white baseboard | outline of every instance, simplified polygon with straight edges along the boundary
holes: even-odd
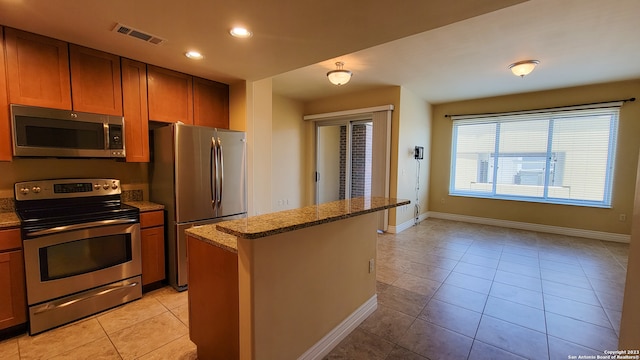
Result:
[[[630,235],[571,228],[555,226],[495,219],[455,214],[438,212],[429,212],[427,217],[449,220],[480,224],[504,227],[525,230],[579,237],[608,241],[626,243],[630,243]]]
[[[309,360],[322,359],[327,355],[348,335],[354,330],[371,314],[377,309],[377,296],[375,293],[371,298],[364,303],[343,321],[297,359],[302,360]]]
[[[388,225],[387,232],[392,233],[399,233],[415,225],[415,219],[411,219],[411,220],[405,222],[397,226]],[[422,213],[424,214],[420,214],[418,218],[418,222],[420,222],[428,218],[430,214],[426,213]]]

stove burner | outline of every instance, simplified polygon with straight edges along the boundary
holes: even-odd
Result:
[[[120,196],[121,192],[119,180],[111,179],[60,179],[23,182],[15,184],[16,204],[16,211],[21,220],[23,238],[27,239],[45,229],[62,227],[106,220],[131,220],[139,223],[139,210],[134,207],[121,203]]]

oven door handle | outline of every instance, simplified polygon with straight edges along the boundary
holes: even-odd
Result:
[[[97,296],[105,295],[114,291],[122,289],[135,287],[140,283],[134,282],[129,284],[123,285],[119,285],[112,287],[81,297],[61,303],[49,303],[45,307],[34,312],[34,316],[35,315],[50,311],[57,309],[66,307],[82,301],[88,300]]]
[[[125,224],[130,223],[135,223],[139,221],[136,219],[112,219],[108,220],[103,220],[71,225],[55,227],[28,233],[26,237],[33,237],[52,234],[69,231],[76,230],[85,229],[95,227],[111,225]]]

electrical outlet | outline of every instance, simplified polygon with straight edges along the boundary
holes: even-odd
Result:
[[[373,273],[375,264],[375,262],[373,258],[372,257],[369,261],[369,273]]]
[[[619,221],[624,222],[626,221],[626,214],[619,214]]]

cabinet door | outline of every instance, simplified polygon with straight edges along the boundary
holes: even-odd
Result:
[[[0,287],[3,291],[0,291],[0,329],[4,329],[13,326],[26,322],[26,309],[27,307],[25,293],[25,282],[22,250],[13,251],[0,253]]]
[[[122,95],[120,65],[120,60],[118,56],[72,44],[70,46],[71,85],[73,105],[73,109],[77,111],[122,116]]]
[[[146,64],[124,58],[121,60],[123,107],[125,124],[126,162],[149,162],[149,144],[148,121],[147,96],[147,83]]]
[[[11,129],[9,113],[6,77],[5,68],[5,55],[3,38],[3,28],[0,26],[0,161],[12,161],[12,144]]]
[[[165,279],[165,264],[164,241],[164,227],[145,228],[141,230],[141,242],[142,264],[142,284],[147,285]]]
[[[71,98],[68,47],[66,42],[6,27],[5,34],[7,77],[10,103],[71,110]]]
[[[193,124],[193,99],[192,76],[185,74],[149,65],[147,68],[149,120],[173,123],[179,121],[188,124]]]
[[[229,86],[225,84],[199,78],[194,78],[194,124],[204,126],[229,129]]]

